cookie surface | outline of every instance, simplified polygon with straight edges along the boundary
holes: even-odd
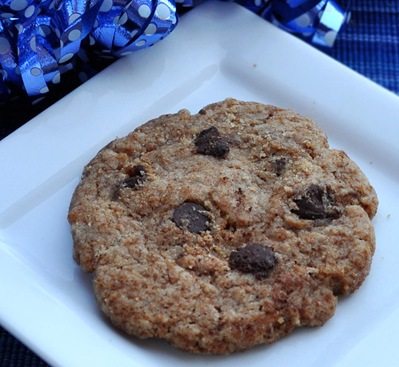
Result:
[[[102,309],[114,325],[132,335],[142,338],[162,338],[182,349],[198,353],[224,354],[275,341],[298,327],[323,325],[334,313],[338,296],[350,294],[358,288],[368,274],[375,245],[374,232],[370,220],[377,210],[377,196],[364,175],[344,152],[329,148],[326,137],[313,122],[292,112],[271,106],[230,99],[207,106],[194,116],[184,109],[176,114],[162,116],[145,124],[126,137],[111,142],[87,165],[72,200],[68,217],[72,227],[75,260],[86,272],[92,272],[95,294]]]

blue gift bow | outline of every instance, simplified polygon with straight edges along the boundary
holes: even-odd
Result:
[[[23,87],[29,96],[35,96],[47,93],[51,85],[59,83],[61,76],[65,71],[73,68],[76,55],[82,54],[81,42],[89,37],[91,45],[95,44],[101,55],[110,55],[119,57],[136,50],[149,47],[169,34],[178,23],[175,0],[0,0],[0,100],[7,100],[12,94],[11,89]],[[331,47],[339,31],[348,19],[349,14],[348,9],[350,0],[346,2],[347,6],[344,10],[335,0],[236,0],[242,5],[282,28],[297,35],[318,46]],[[193,7],[202,0],[177,0],[178,5],[184,7]]]

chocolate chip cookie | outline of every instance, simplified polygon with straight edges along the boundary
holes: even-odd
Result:
[[[182,349],[197,353],[224,354],[275,341],[299,327],[323,325],[334,313],[338,296],[351,294],[359,287],[369,272],[375,241],[371,219],[377,210],[377,197],[365,176],[343,151],[331,149],[323,132],[310,120],[290,111],[266,105],[230,99],[207,106],[194,116],[185,109],[176,114],[164,115],[141,126],[126,137],[111,142],[87,165],[72,200],[68,217],[72,228],[75,261],[86,271],[93,273],[94,290],[101,308],[115,326],[140,338],[162,338]]]

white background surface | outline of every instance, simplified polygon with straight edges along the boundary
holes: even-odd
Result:
[[[213,2],[197,8],[185,16],[173,34],[156,46],[120,60],[37,117],[0,143],[0,323],[54,366],[198,366],[273,366],[352,366],[396,365],[399,358],[397,343],[397,329],[399,325],[399,163],[399,98],[289,35],[279,30],[235,4]],[[377,247],[370,275],[357,293],[340,301],[335,316],[323,328],[300,330],[271,346],[257,347],[247,352],[225,357],[195,356],[178,351],[162,342],[130,339],[115,331],[99,313],[92,294],[89,276],[82,273],[72,260],[72,243],[66,216],[71,195],[84,165],[104,145],[113,138],[124,135],[148,119],[183,108],[196,112],[206,104],[226,97],[253,100],[290,108],[314,119],[326,132],[333,147],[344,149],[359,165],[367,175],[377,191],[380,201],[379,212],[374,220],[377,238]]]

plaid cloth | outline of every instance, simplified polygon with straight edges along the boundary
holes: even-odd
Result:
[[[399,0],[353,0],[352,5],[352,15],[351,20],[339,37],[335,47],[331,50],[330,55],[355,70],[395,93],[399,94]]]
[[[340,36],[334,48],[329,51],[330,55],[353,69],[394,92],[399,94],[399,0],[353,0],[351,21]],[[0,367],[43,367],[48,365],[32,353],[3,329],[0,328]],[[12,130],[12,127],[0,132],[0,139]],[[17,121],[14,128],[20,125],[24,121]]]

